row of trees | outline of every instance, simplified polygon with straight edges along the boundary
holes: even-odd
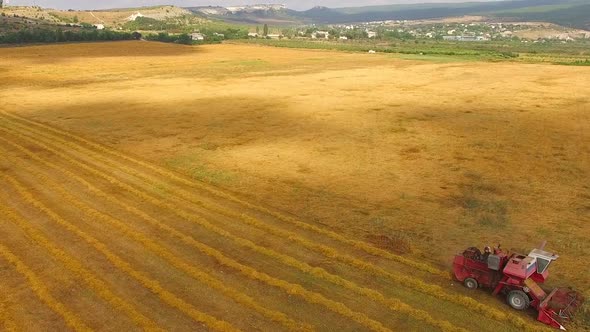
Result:
[[[269,33],[269,28],[267,24],[264,24],[263,29],[263,33],[262,31],[263,36],[267,36]],[[259,34],[260,34],[260,27],[258,26],[256,26],[256,33]]]
[[[165,32],[164,32],[157,34],[147,35],[145,38],[146,40],[163,42],[170,43],[175,43],[189,45],[193,43],[193,41],[190,35],[186,34],[174,35],[169,34]]]
[[[44,43],[67,42],[90,41],[107,41],[132,40],[141,38],[141,35],[137,33],[122,32],[118,32],[107,30],[69,30],[65,31],[61,29],[52,30],[40,29],[32,29],[30,30],[22,30],[15,32],[11,32],[1,35],[0,36],[0,43],[10,44],[31,43]]]

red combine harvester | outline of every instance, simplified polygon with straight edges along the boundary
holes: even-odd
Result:
[[[457,280],[462,281],[467,288],[474,289],[481,287],[492,288],[494,296],[500,293],[506,294],[508,305],[517,310],[524,310],[533,306],[538,312],[538,320],[553,327],[565,330],[564,324],[571,320],[576,309],[581,306],[583,299],[581,294],[568,288],[557,288],[547,294],[538,284],[544,283],[548,277],[548,266],[560,256],[544,250],[545,242],[538,249],[534,249],[527,255],[503,252],[499,246],[492,251],[487,246],[483,254],[477,247],[470,247],[461,254],[456,255],[454,261],[454,274]]]

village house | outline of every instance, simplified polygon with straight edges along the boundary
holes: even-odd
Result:
[[[500,34],[500,35],[505,38],[511,38],[513,36],[513,32],[511,31],[505,31]]]
[[[98,30],[104,30],[105,28],[106,27],[102,24],[94,24],[93,26]]]
[[[329,39],[330,33],[327,31],[317,31],[313,33],[312,33],[311,37],[313,38],[311,39]]]
[[[268,33],[267,38],[274,39],[278,39],[282,38],[282,35],[278,34],[269,34]]]
[[[250,32],[249,34],[248,32],[248,37],[253,38],[258,38],[259,36],[259,34],[255,32]]]
[[[201,41],[205,40],[205,35],[204,35],[201,33],[191,33],[190,35],[192,40]]]

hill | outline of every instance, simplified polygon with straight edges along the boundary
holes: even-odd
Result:
[[[319,23],[341,23],[388,20],[416,20],[468,15],[476,15],[524,21],[544,21],[581,28],[589,27],[590,18],[583,14],[589,12],[589,5],[585,2],[577,0],[519,0],[517,1],[504,1],[480,3],[476,2],[402,5],[374,6],[347,8],[338,8],[316,7],[310,10],[299,13],[301,16]]]
[[[504,18],[517,18],[523,21],[540,21],[549,22],[565,26],[580,28],[588,30],[590,29],[590,18],[588,14],[590,11],[590,4],[575,4],[552,5],[527,7],[514,10],[509,10],[493,13],[494,16]]]
[[[306,11],[296,11],[279,4],[257,5],[224,7],[220,6],[206,6],[181,8],[173,6],[162,6],[92,11],[83,11],[44,9],[37,7],[9,7],[1,10],[7,14],[55,23],[77,23],[102,24],[108,28],[129,28],[128,23],[139,17],[159,21],[159,24],[171,24],[177,27],[189,26],[202,21],[221,21],[236,24],[257,24],[290,25],[315,24],[339,24],[376,21],[442,19],[451,17],[476,16],[503,21],[535,21],[548,22],[573,28],[590,29],[590,18],[586,13],[590,12],[590,4],[580,0],[517,0],[507,1],[452,3],[436,3],[372,6],[344,8],[315,7]]]
[[[233,7],[210,6],[202,7],[192,7],[187,9],[198,15],[229,22],[233,22],[257,24],[262,23],[291,25],[296,24],[311,23],[304,13],[288,9],[285,5],[275,4],[269,4],[267,5],[233,6]]]
[[[66,24],[67,23],[78,23],[101,24],[109,28],[118,28],[138,17],[144,17],[164,21],[181,19],[188,16],[193,16],[191,12],[185,9],[173,6],[163,6],[119,9],[95,11],[83,11],[46,9],[39,7],[14,7],[10,6],[2,10],[6,15],[11,16],[16,15],[20,17],[32,18],[42,20],[49,22]]]
[[[542,21],[579,28],[589,28],[590,18],[584,14],[590,12],[590,5],[581,0],[517,0],[511,1],[449,3],[433,3],[372,6],[341,8],[331,8],[319,6],[306,11],[297,11],[291,10],[282,5],[263,5],[232,7],[225,7],[215,6],[186,8],[194,13],[207,17],[230,22],[253,23],[298,24],[310,23],[321,24],[338,24],[359,22],[393,20],[418,20],[473,15],[484,16],[502,20],[531,21]]]

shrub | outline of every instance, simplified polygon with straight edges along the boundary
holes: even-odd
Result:
[[[192,44],[192,37],[187,34],[182,34],[178,36],[176,40],[176,43],[188,45]]]

